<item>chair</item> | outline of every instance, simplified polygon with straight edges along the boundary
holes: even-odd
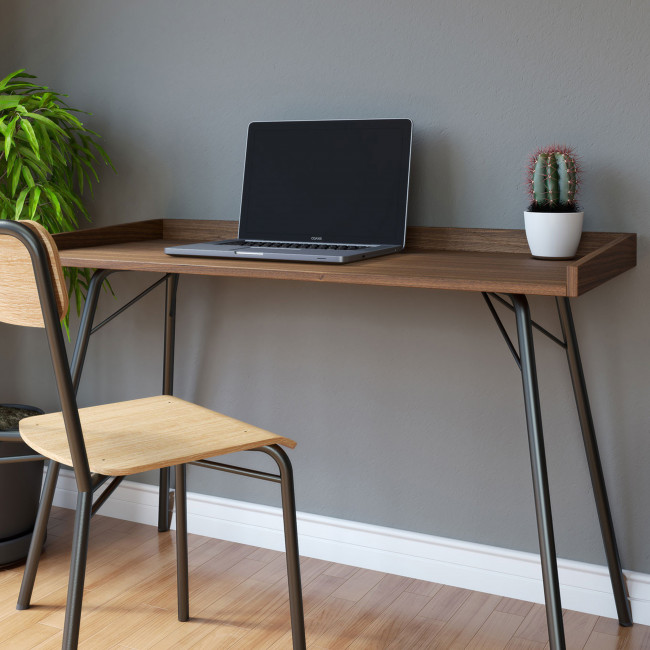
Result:
[[[18,325],[45,328],[53,364],[62,412],[27,418],[20,422],[20,434],[24,441],[37,452],[50,459],[49,473],[60,464],[72,465],[78,491],[62,648],[76,648],[78,643],[90,521],[92,516],[124,476],[152,469],[175,466],[178,617],[181,622],[189,620],[186,490],[186,464],[191,463],[278,482],[281,486],[293,643],[293,648],[305,648],[305,638],[292,471],[290,461],[281,446],[295,448],[294,441],[169,395],[165,395],[79,409],[77,404],[60,323],[67,310],[68,298],[60,261],[54,240],[42,226],[32,221],[19,222],[0,220],[0,321]],[[17,606],[19,610],[29,607],[54,489],[55,477],[43,490],[37,523],[24,574]],[[271,456],[278,466],[279,475],[230,466],[204,459],[243,450],[261,451]],[[107,483],[107,489],[93,502],[94,490]]]

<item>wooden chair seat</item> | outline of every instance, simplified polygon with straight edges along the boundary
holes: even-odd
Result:
[[[158,396],[147,398],[78,409],[91,472],[111,476],[127,475],[273,444],[294,448],[296,444],[292,439],[282,437],[232,418],[172,396]],[[19,424],[21,437],[34,450],[62,464],[73,465],[62,414],[58,412],[24,419]]]
[[[159,396],[79,409],[79,413],[90,471],[107,476],[122,476],[250,449],[267,445],[277,444],[292,448],[296,446],[295,442],[214,411],[168,395]],[[66,465],[73,465],[61,412],[27,418],[20,422],[20,435],[33,450]]]

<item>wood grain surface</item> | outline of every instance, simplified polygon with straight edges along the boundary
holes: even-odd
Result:
[[[386,286],[576,297],[636,265],[636,235],[616,233],[584,233],[576,259],[567,261],[533,259],[530,255],[523,231],[455,228],[408,228],[407,247],[404,252],[343,265],[240,259],[222,259],[167,256],[163,247],[189,242],[228,238],[236,235],[236,221],[160,220],[86,231],[74,235],[61,237],[61,260],[67,266],[226,277],[259,278]]]
[[[190,534],[188,538],[189,551],[190,621],[177,621],[174,532],[159,534],[156,528],[98,515],[92,519],[79,648],[149,650],[198,648],[244,650],[288,650],[292,647],[284,553]],[[544,607],[536,604],[304,557],[301,561],[307,645],[310,649],[361,648],[365,650],[548,650],[548,640]],[[0,576],[0,648],[57,650],[61,647],[74,511],[53,507],[46,550],[41,559],[31,609],[20,611],[14,609],[24,567],[5,570]],[[565,610],[564,619],[568,650],[642,650],[650,648],[650,627],[638,624],[622,629],[615,620]]]
[[[79,413],[91,471],[104,475],[127,475],[272,444],[278,444],[293,448],[296,442],[172,396],[153,397],[79,409]],[[22,419],[19,425],[21,437],[31,447],[46,456],[66,465],[72,465],[62,414],[54,413]]]
[[[0,239],[0,321],[16,325],[44,328],[41,306],[31,258],[27,248],[17,239],[8,235],[2,235]],[[57,248],[52,237],[43,226],[33,221],[22,220],[43,243],[47,252],[50,273],[53,280],[54,292],[59,315],[62,319],[68,311],[68,295]]]

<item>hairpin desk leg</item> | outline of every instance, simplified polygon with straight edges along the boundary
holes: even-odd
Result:
[[[176,298],[179,279],[179,274],[172,274],[167,278],[166,285],[165,318],[163,377],[163,395],[173,395],[173,384],[176,314]],[[170,468],[164,468],[160,470],[159,490],[159,511],[158,530],[163,533],[170,529],[171,518],[174,507],[174,493]]]
[[[620,625],[629,627],[633,624],[631,611],[623,575],[603,473],[587,391],[569,298],[556,298],[557,307],[564,336],[567,344],[566,349],[567,357],[577,408],[595,499],[611,580]]]
[[[511,295],[515,309],[528,434],[541,561],[550,646],[551,650],[565,650],[565,643],[557,564],[543,435],[530,312],[527,299],[522,295]]]

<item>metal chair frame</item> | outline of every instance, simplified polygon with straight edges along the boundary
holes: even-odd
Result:
[[[25,246],[31,258],[64,421],[78,490],[62,648],[68,650],[76,648],[78,644],[90,525],[91,518],[119,485],[123,477],[114,477],[93,504],[93,494],[112,478],[90,472],[76,398],[76,394],[90,334],[139,299],[141,295],[93,330],[91,328],[97,303],[99,288],[110,271],[96,273],[89,289],[89,304],[84,312],[71,368],[69,364],[48,263],[48,255],[40,239],[25,225],[12,221],[0,221],[0,234],[14,237]],[[265,453],[275,460],[279,471],[278,475],[204,460],[193,464],[279,483],[281,487],[293,644],[294,649],[306,648],[292,467],[286,452],[277,445],[268,445],[251,450]],[[17,604],[19,611],[29,607],[60,467],[60,463],[50,460],[42,493],[41,501]],[[186,489],[186,464],[175,466],[178,618],[181,622],[189,620],[189,594]],[[173,363],[173,338],[165,360],[172,359],[171,367],[166,361],[164,387],[170,395]],[[175,291],[178,280],[177,275],[168,285],[168,296],[173,295],[173,305],[167,304],[175,311]],[[166,346],[170,339],[166,330]],[[169,468],[161,470],[168,475]]]

